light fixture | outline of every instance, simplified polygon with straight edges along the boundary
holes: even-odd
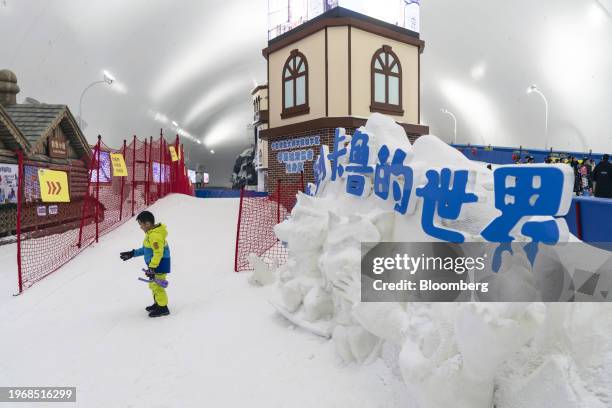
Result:
[[[544,136],[545,144],[544,149],[548,151],[548,130],[549,106],[548,101],[546,97],[539,89],[536,84],[532,84],[526,89],[527,94],[535,93],[541,96],[545,104],[545,138]]]
[[[82,125],[82,107],[83,99],[87,91],[94,86],[100,84],[106,84],[110,85],[117,80],[109,72],[105,70],[103,72],[103,80],[95,81],[90,84],[82,91],[79,102],[79,106],[78,123],[80,129]]]
[[[103,71],[103,73],[104,81],[110,85],[111,84],[116,81],[115,77],[107,71]]]
[[[175,121],[170,122],[176,127],[178,127],[178,123]]]
[[[526,93],[529,94],[533,92],[538,90],[537,86],[534,84],[531,85],[527,88]]]
[[[215,154],[215,151],[214,150],[210,150],[210,151],[211,154]]]
[[[445,114],[447,114],[451,116],[454,122],[454,144],[457,144],[457,120],[455,115],[451,112],[446,109],[442,108],[441,107],[440,111]]]

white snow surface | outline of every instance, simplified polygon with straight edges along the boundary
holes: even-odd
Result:
[[[91,408],[288,407],[374,407],[389,408],[410,406],[408,393],[401,380],[381,361],[367,367],[343,363],[335,353],[333,343],[295,327],[277,313],[267,302],[274,287],[254,287],[248,283],[248,274],[232,272],[238,199],[202,199],[173,195],[157,202],[151,209],[159,221],[168,225],[173,270],[169,277],[170,316],[151,320],[143,308],[153,302],[148,287],[137,280],[143,265],[142,258],[122,263],[118,252],[140,246],[144,234],[133,219],[106,236],[61,269],[16,297],[15,245],[0,246],[0,386],[77,386],[77,407]],[[20,403],[19,407],[74,407],[71,403],[34,404]]]
[[[338,353],[345,362],[370,363],[381,359],[401,374],[411,395],[404,406],[424,408],[511,408],[600,408],[612,406],[612,305],[608,303],[387,303],[360,303],[360,280],[361,242],[401,241],[412,242],[433,241],[420,228],[420,205],[410,206],[406,216],[393,212],[393,199],[385,201],[371,194],[371,182],[363,199],[346,194],[344,180],[321,185],[315,198],[301,194],[290,218],[275,227],[276,236],[288,245],[290,252],[288,262],[279,268],[279,297],[287,309],[297,315],[311,316],[309,324],[333,325],[333,339]],[[412,146],[400,127],[389,118],[374,113],[365,126],[370,138],[370,160],[375,160],[376,147],[385,144],[410,152],[406,162],[414,169],[414,188],[424,185],[424,171],[433,168],[469,169],[470,175],[468,190],[479,195],[479,203],[463,207],[461,219],[451,222],[436,220],[438,224],[463,232],[467,241],[482,241],[478,234],[499,212],[493,208],[493,176],[484,163],[473,162],[433,135],[422,136]],[[562,255],[547,259],[547,266],[557,270],[564,264]],[[530,284],[528,275],[512,270],[526,281],[516,283],[516,288]],[[327,315],[317,316],[319,310],[327,311]],[[568,196],[561,207],[569,205]],[[560,170],[569,172],[569,165]]]

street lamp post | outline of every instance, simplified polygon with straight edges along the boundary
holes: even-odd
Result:
[[[96,85],[105,83],[110,85],[116,80],[112,75],[105,71],[104,70],[103,76],[103,80],[93,82],[86,87],[81,94],[79,103],[79,107],[78,124],[80,129],[82,125],[82,104],[85,93],[91,88]]]
[[[456,146],[457,142],[457,119],[455,115],[451,112],[446,109],[442,108],[441,111],[442,113],[447,114],[451,116],[454,122],[454,143]]]
[[[549,106],[547,98],[545,96],[538,88],[535,84],[533,84],[527,88],[527,94],[535,93],[541,96],[545,104],[545,150],[549,149],[548,148],[548,132],[549,110]]]

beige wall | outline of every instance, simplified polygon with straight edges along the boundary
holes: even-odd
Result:
[[[254,103],[255,99],[259,96],[261,98],[260,105],[260,110],[268,110],[268,91],[266,88],[258,90],[252,97]]]
[[[370,107],[371,101],[371,62],[373,54],[384,45],[390,46],[400,59],[402,68],[402,104],[404,116],[392,116],[397,122],[419,124],[419,51],[418,47],[383,37],[352,27],[351,32],[351,61],[349,62],[348,38],[349,30],[348,26],[327,28],[328,62],[328,117],[349,116],[367,118],[371,115]],[[316,33],[270,54],[268,58],[269,66],[269,77],[268,92],[270,128],[312,120],[326,116],[325,67],[325,30],[321,30]],[[281,120],[282,104],[282,68],[293,49],[297,49],[307,57],[309,71],[309,99],[310,113]],[[348,73],[349,63],[351,68],[351,112],[349,115],[349,82]]]
[[[268,56],[269,70],[269,82],[268,87],[269,95],[270,127],[277,127],[323,117],[325,116],[325,31],[322,30],[314,34],[277,51],[272,53]],[[290,52],[297,48],[307,59],[309,71],[309,99],[310,113],[286,119],[281,119],[282,105],[282,70],[286,61],[289,57]]]
[[[329,88],[328,95],[328,101],[329,105],[328,109],[330,117],[342,117],[349,116],[348,105],[348,87],[349,83],[348,78],[348,26],[341,27],[328,27],[328,84]]]
[[[371,61],[374,53],[384,45],[391,46],[393,51],[397,54],[401,62],[402,70],[402,84],[404,116],[393,116],[397,122],[419,124],[418,111],[419,51],[418,47],[381,37],[353,27],[351,32],[352,102],[352,116],[367,118],[371,115],[370,109],[371,99]]]

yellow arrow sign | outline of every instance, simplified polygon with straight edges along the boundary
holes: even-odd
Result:
[[[176,150],[174,146],[169,146],[170,154],[171,154],[171,158],[172,162],[175,162],[179,160]]]
[[[43,169],[38,169],[38,176],[42,202],[70,202],[70,198],[67,173],[63,171],[59,171]]]
[[[127,177],[128,173],[125,161],[123,155],[120,153],[111,153],[111,159],[113,170],[113,176],[118,177]]]

